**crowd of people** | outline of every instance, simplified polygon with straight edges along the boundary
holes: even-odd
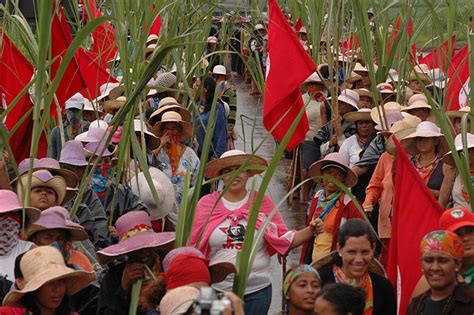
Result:
[[[229,47],[240,54],[231,54],[228,62],[219,51],[225,48],[218,37],[222,19],[216,16],[204,51],[206,75],[193,80],[194,101],[188,104],[180,92],[175,69],[162,69],[150,80],[143,115],[138,113],[131,125],[146,158],[144,166],[133,159],[126,172],[116,170],[125,124],[111,134],[113,118],[127,102],[123,83],[107,83],[99,87],[100,97],[90,100],[78,92],[64,103],[64,123],[51,130],[47,157],[26,159],[16,164],[5,148],[0,163],[0,237],[1,314],[128,314],[131,304],[138,303],[138,314],[192,314],[213,308],[223,314],[268,314],[272,300],[273,278],[269,263],[273,255],[285,256],[292,250],[301,247],[301,262],[285,274],[282,286],[286,314],[345,314],[360,315],[397,314],[397,295],[386,274],[394,193],[394,164],[397,156],[392,137],[400,141],[421,178],[433,195],[446,210],[441,217],[438,230],[427,234],[420,245],[422,275],[406,314],[471,314],[474,310],[474,215],[446,139],[454,136],[457,151],[469,150],[471,174],[474,169],[474,135],[466,132],[467,149],[463,145],[461,121],[469,107],[447,113],[454,127],[451,134],[443,134],[436,122],[426,91],[440,96],[443,86],[424,65],[415,66],[407,80],[393,68],[384,82],[371,82],[369,61],[335,54],[303,83],[301,91],[310,128],[301,146],[303,179],[314,179],[302,187],[301,202],[308,205],[307,224],[295,230],[289,229],[269,196],[265,195],[259,208],[256,230],[260,230],[270,216],[255,254],[242,300],[232,292],[237,271],[237,259],[244,246],[247,227],[256,195],[248,186],[249,179],[265,171],[267,160],[236,148],[237,91],[228,79],[239,76],[251,85],[249,93],[255,96],[259,91],[249,68],[258,66],[265,74],[266,58],[266,23],[257,23],[249,33],[250,19],[238,18],[232,26],[233,36]],[[176,230],[182,219],[180,211],[190,189],[201,186],[201,196],[195,208],[188,246],[175,248]],[[198,183],[200,163],[206,161],[205,178],[222,183],[218,185]],[[155,51],[158,37],[150,36],[145,44],[146,59]],[[313,49],[303,26],[296,32],[306,50]],[[119,59],[109,63],[111,75],[119,76]],[[353,199],[333,179],[346,186],[357,199]],[[328,56],[326,46],[321,44],[321,56]],[[133,302],[137,286],[139,299]],[[210,138],[211,146],[206,148],[206,138]]]

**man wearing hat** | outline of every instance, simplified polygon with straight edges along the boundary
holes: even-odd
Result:
[[[98,261],[103,264],[110,264],[102,282],[99,295],[99,302],[97,314],[128,314],[131,297],[131,290],[133,285],[136,280],[140,279],[144,280],[143,286],[156,286],[159,284],[151,279],[162,271],[159,253],[162,254],[172,248],[175,237],[175,232],[170,232],[154,233],[151,222],[147,213],[143,211],[132,211],[125,214],[117,220],[115,225],[119,238],[119,242],[97,252]],[[152,309],[146,309],[140,302],[138,314],[146,314]],[[125,262],[120,262],[113,265],[109,263],[122,257],[126,257]],[[153,275],[148,274],[151,271]]]
[[[83,121],[82,112],[84,105],[84,97],[81,93],[76,93],[69,99],[65,103],[65,119],[63,131],[63,135],[62,137],[60,130],[59,131],[60,126],[56,126],[51,132],[50,138],[50,142],[48,148],[48,156],[53,158],[57,160],[59,159],[63,143],[62,138],[64,136],[64,141],[72,140],[83,131]]]
[[[421,259],[421,269],[428,282],[430,289],[424,293],[414,298],[409,305],[407,311],[407,315],[426,314],[454,314],[458,315],[467,314],[472,314],[474,307],[474,289],[470,288],[464,283],[458,283],[458,276],[461,266],[461,261],[464,251],[461,240],[455,233],[444,230],[438,230],[427,234],[423,238],[420,245]]]

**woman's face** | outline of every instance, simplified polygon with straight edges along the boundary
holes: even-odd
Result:
[[[36,208],[42,210],[58,205],[57,202],[57,196],[55,190],[49,187],[38,186],[31,189],[30,198],[30,202],[31,206]]]
[[[228,188],[229,186],[228,191],[232,193],[240,193],[244,191],[246,191],[246,185],[249,178],[249,176],[248,171],[244,171],[237,174],[233,181],[231,182],[232,179],[235,175],[234,171],[238,169],[239,167],[235,167],[227,168],[223,170],[222,171],[222,175],[228,175],[223,177],[224,186]]]
[[[359,101],[359,109],[368,108],[368,109],[372,109],[374,106],[374,104],[372,98],[367,96],[360,96]]]
[[[449,256],[443,253],[435,252],[437,253],[433,253],[429,253],[423,254],[421,261],[422,271],[425,277],[431,288],[438,290],[442,290],[447,288],[456,283],[457,274],[456,270],[460,269],[460,263]]]
[[[41,308],[39,309],[53,310],[57,309],[60,305],[64,297],[66,290],[66,285],[65,280],[61,279],[56,281],[48,283],[42,286],[37,290],[33,293],[36,304]]]
[[[358,134],[363,138],[366,138],[375,132],[375,125],[373,121],[357,121],[356,124]]]
[[[313,82],[306,84],[306,90],[309,95],[315,95],[318,93],[323,93],[325,89],[323,84]]]
[[[327,167],[322,173],[322,175],[326,176],[330,176],[342,183],[345,181],[346,175],[342,170],[336,167]],[[326,179],[323,179],[323,186],[325,187],[327,194],[331,194],[340,190],[338,186],[334,183],[333,183]]]
[[[367,271],[370,263],[371,263],[374,255],[374,246],[370,242],[367,236],[363,235],[358,237],[349,237],[346,241],[344,247],[341,248],[338,243],[338,253],[340,254],[343,263],[342,268],[346,275],[350,278],[360,279]]]
[[[292,283],[286,297],[289,301],[292,306],[296,308],[301,310],[308,311],[313,310],[317,293],[319,292],[321,287],[320,282],[316,276],[313,272],[306,272],[298,276],[296,280]]]
[[[172,135],[180,135],[182,129],[180,125],[178,123],[170,122],[166,122],[168,123],[163,123],[162,127],[161,125],[161,130],[162,134],[170,133]]]
[[[50,230],[41,231],[34,234],[32,238],[33,243],[34,243],[39,246],[46,246],[50,245],[55,242],[59,243],[63,248],[65,247],[66,243],[68,240],[68,235],[66,230],[62,229],[48,229]]]
[[[416,147],[419,151],[421,153],[431,153],[436,151],[436,147],[439,143],[439,139],[435,137],[416,137],[415,140]]]
[[[353,107],[346,103],[342,102],[338,102],[338,108],[339,114],[341,117],[345,114],[351,111]]]
[[[330,302],[326,300],[325,300],[323,296],[321,296],[316,299],[315,303],[314,312],[315,315],[342,315],[337,311],[335,306]]]
[[[421,119],[421,121],[426,121],[429,116],[430,116],[431,110],[427,108],[416,108],[408,111],[408,113],[417,117]]]
[[[468,258],[474,258],[474,226],[465,226],[456,230],[455,233],[459,236],[461,240],[463,245],[464,251],[463,257]]]

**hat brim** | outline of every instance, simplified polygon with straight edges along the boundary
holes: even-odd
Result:
[[[321,169],[328,165],[336,165],[345,170],[347,174],[345,179],[343,183],[346,186],[350,188],[355,186],[357,184],[358,178],[354,171],[348,167],[338,162],[329,160],[319,160],[311,165],[308,171],[310,177],[322,176],[322,172]],[[315,179],[316,182],[321,183],[322,183],[322,179]]]
[[[188,122],[180,120],[168,120],[166,121],[159,121],[152,127],[151,132],[159,138],[161,138],[162,134],[161,129],[162,124],[167,123],[176,123],[182,126],[182,131],[180,136],[182,142],[191,139],[193,131],[193,129],[192,125]]]
[[[162,105],[159,109],[154,112],[153,112],[148,121],[151,127],[152,126],[153,126],[160,121],[161,121],[162,116],[165,112],[172,111],[178,112],[180,114],[183,121],[190,122],[191,120],[191,113],[186,109],[178,105]]]
[[[12,290],[6,295],[3,301],[3,305],[8,306],[18,306],[21,299],[26,294],[36,291],[44,285],[61,279],[67,279],[66,284],[66,291],[67,295],[72,295],[76,293],[96,278],[94,273],[81,270],[76,270],[65,266],[58,268],[50,268],[43,270],[36,275],[35,278],[28,281],[22,290]]]
[[[32,169],[32,173],[33,172],[40,170],[46,170],[50,172],[53,176],[59,176],[63,177],[66,182],[67,187],[75,188],[77,185],[79,181],[75,173],[69,170],[65,169],[61,169],[42,167],[37,167]],[[16,183],[18,179],[18,177],[14,179],[9,183],[12,185]],[[20,177],[25,174],[27,174],[25,172],[24,174],[20,174]]]
[[[26,207],[24,208],[20,207],[18,208],[14,208],[7,211],[3,211],[1,212],[2,214],[6,213],[15,212],[19,212],[23,213],[23,209],[25,209],[25,213],[27,218],[26,226],[27,226],[32,223],[36,222],[39,218],[41,214],[41,210],[38,209],[33,207]]]
[[[221,171],[227,168],[234,167],[239,167],[243,166],[247,167],[250,177],[261,173],[265,171],[261,169],[252,169],[252,167],[259,166],[267,167],[268,165],[267,161],[261,157],[256,155],[241,154],[239,155],[230,156],[213,160],[207,163],[205,169],[205,177],[210,179],[218,177],[222,175]]]
[[[446,230],[453,232],[454,232],[459,229],[463,227],[467,227],[470,226],[474,227],[474,222],[470,221],[462,221],[451,225],[446,228]]]
[[[456,166],[455,165],[454,159],[452,155],[452,151],[448,151],[444,156],[442,160],[445,163],[452,166]],[[470,144],[468,144],[467,150],[474,149],[474,143]],[[460,152],[464,149],[462,148],[457,148],[456,152]]]
[[[104,102],[102,106],[105,112],[107,113],[111,113],[121,109],[125,104],[127,102],[120,100],[112,99]]]
[[[402,130],[401,130],[393,134],[394,133],[389,133],[390,135],[386,143],[386,150],[390,155],[395,156],[397,153],[397,148],[393,139],[393,136],[396,136],[397,140],[400,142],[407,136],[415,132],[416,132],[416,127],[411,127],[413,128],[409,128]]]
[[[45,182],[33,175],[31,181],[31,189],[35,187],[48,187],[52,189],[56,192],[57,196],[57,205],[63,205],[66,201],[65,196],[66,198],[67,187],[65,179],[59,176],[53,176],[52,178]],[[19,181],[17,184],[17,194],[19,200],[23,200],[23,191],[22,187],[27,187],[28,174],[25,174],[20,177],[21,185]]]
[[[89,237],[86,231],[84,230],[79,228],[64,226],[54,226],[45,227],[45,226],[33,223],[29,226],[27,230],[26,229],[25,238],[26,240],[30,240],[33,235],[39,232],[54,229],[59,229],[67,231],[69,235],[69,241],[82,241],[88,239]]]
[[[423,104],[414,104],[410,106],[406,107],[404,107],[400,110],[403,111],[408,112],[408,111],[416,109],[420,109],[425,108],[430,110],[432,109],[430,105],[426,103],[421,103]]]
[[[152,248],[161,249],[165,251],[172,249],[175,238],[175,232],[164,232],[160,233],[150,232],[140,232],[123,241],[105,248],[97,252],[96,256],[99,262],[105,265],[118,258],[134,251],[147,248]]]
[[[311,265],[314,269],[318,270],[334,261],[338,255],[337,251],[333,251],[326,255],[311,263]],[[386,277],[386,273],[384,268],[382,264],[375,258],[373,258],[368,268],[369,271],[383,277]]]
[[[236,274],[237,270],[235,265],[229,262],[218,262],[220,263],[215,263],[209,266],[209,270],[211,278],[211,283],[217,283],[221,282],[225,280],[229,274]]]
[[[371,112],[350,112],[346,114],[345,114],[343,118],[345,120],[350,122],[363,121],[371,121],[373,122],[371,115]]]
[[[359,89],[355,91],[359,94],[360,97],[363,96],[371,98],[373,100],[374,100],[374,96],[372,92],[368,91],[359,90]]]
[[[449,151],[449,147],[447,142],[443,134],[432,132],[415,131],[415,132],[405,137],[400,141],[401,145],[405,148],[406,152],[413,156],[419,154],[419,150],[416,148],[416,144],[415,139],[418,138],[439,138],[440,142],[438,148],[438,153],[442,155]]]
[[[457,110],[455,111],[447,111],[446,113],[449,118],[454,120],[454,119],[458,118],[462,118],[463,116],[467,114],[467,118],[470,119],[471,117],[471,116],[470,112]]]

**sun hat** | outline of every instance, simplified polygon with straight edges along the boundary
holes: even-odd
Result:
[[[84,148],[84,152],[86,157],[97,156],[102,153],[102,157],[107,157],[111,156],[115,152],[110,151],[108,147],[104,148],[105,144],[102,142],[91,142],[86,144]]]
[[[296,32],[299,33],[307,34],[307,31],[305,27],[303,26]]]
[[[362,89],[358,89],[354,90],[359,94],[359,97],[365,96],[371,98],[373,100],[374,100],[374,96],[372,92],[365,88],[360,88]]]
[[[145,136],[145,140],[147,148],[151,149],[149,150],[153,150],[156,148],[160,145],[160,139],[155,136],[154,134],[149,131],[147,125],[142,120],[138,119],[134,119],[133,124],[134,122],[134,131],[137,135],[139,142],[140,142],[141,133],[143,132]]]
[[[420,251],[422,256],[426,254],[435,253],[441,253],[449,256],[457,260],[461,260],[463,255],[464,250],[461,239],[454,232],[443,230],[438,230],[429,233],[425,235],[421,241],[420,246]]]
[[[404,118],[400,112],[401,106],[398,102],[388,102],[383,105],[383,109],[378,106],[371,109],[371,117],[373,121],[377,124],[376,129],[379,130],[389,129],[392,124],[397,121],[398,121]],[[382,109],[385,113],[388,126],[385,126],[385,121],[381,121],[381,114],[383,118],[383,114]]]
[[[470,107],[468,106],[464,106],[466,107],[462,107],[458,110],[446,111],[448,117],[453,120],[457,118],[461,118],[466,114],[467,114],[467,118],[470,119]]]
[[[263,30],[265,30],[265,28],[263,24],[256,24],[254,28],[254,31]]]
[[[163,107],[161,106],[172,105],[179,105],[180,107],[180,103],[173,97],[165,97],[161,99],[158,104],[158,108]]]
[[[198,288],[191,286],[183,286],[170,290],[168,290],[162,299],[159,306],[159,310],[161,315],[170,315],[187,314],[191,306],[196,302],[200,295],[200,291]]]
[[[159,74],[151,87],[158,88],[158,87],[165,88],[170,88],[175,85],[177,81],[176,77],[173,73],[169,72],[166,72]]]
[[[161,116],[161,120],[157,122],[153,127],[153,131],[156,136],[161,137],[162,135],[161,126],[165,123],[177,123],[182,126],[181,141],[185,141],[191,138],[193,130],[192,125],[188,122],[184,121],[179,113],[174,111],[166,111]]]
[[[357,111],[353,112],[346,113],[343,118],[346,121],[352,122],[361,121],[373,121],[371,117],[371,109],[366,108],[362,108]]]
[[[13,212],[18,212],[16,211],[22,212],[25,208],[25,212],[28,219],[27,224],[35,222],[40,216],[41,212],[39,209],[32,207],[24,207],[22,206],[16,193],[10,190],[0,189],[0,201],[1,199],[0,208],[0,214],[8,213]]]
[[[423,94],[416,94],[412,96],[411,96],[408,101],[408,106],[401,109],[401,111],[409,111],[415,109],[422,108],[426,108],[431,110],[431,106],[428,104],[428,100],[426,96]]]
[[[392,85],[391,85],[387,83],[381,83],[376,86],[377,91],[381,94],[396,94],[397,92]]]
[[[60,205],[64,204],[68,200],[65,200],[67,187],[65,179],[61,176],[54,176],[47,170],[39,170],[32,173],[31,184],[31,189],[38,187],[48,187],[52,189],[56,192],[57,198],[57,204]],[[17,192],[19,200],[23,200],[23,187],[27,188],[28,178],[28,174],[23,174],[25,175],[21,175],[17,183]]]
[[[188,110],[184,108],[179,105],[162,105],[164,106],[160,106],[157,110],[153,112],[148,121],[148,123],[152,126],[154,126],[157,122],[161,120],[163,114],[169,111],[174,111],[180,114],[183,120],[183,121],[190,122],[191,120],[191,114]]]
[[[149,91],[148,91],[146,96],[148,97],[146,98],[157,95],[160,92],[156,89],[149,89]]]
[[[69,170],[60,167],[59,161],[55,159],[51,158],[43,158],[39,159],[33,158],[33,172],[39,170],[48,170],[52,175],[56,175],[61,176],[65,180],[68,187],[76,187],[79,181],[75,173]],[[26,158],[18,164],[18,172],[20,176],[23,175],[29,171],[30,163],[30,158]],[[19,179],[15,177],[15,179],[10,182],[13,184]]]
[[[209,179],[218,177],[222,175],[221,171],[227,168],[234,167],[239,167],[244,166],[248,168],[249,176],[253,176],[261,173],[265,170],[255,168],[256,166],[267,167],[268,165],[265,159],[259,156],[247,154],[241,150],[230,150],[223,153],[220,158],[212,160],[206,164],[205,171],[205,176]]]
[[[362,76],[361,76],[355,72],[353,70],[350,75],[346,80],[348,83],[352,83],[362,80]]]
[[[443,230],[447,230],[453,232],[463,227],[470,226],[474,226],[474,214],[469,210],[465,208],[461,207],[453,208],[444,211],[440,218],[439,223],[439,228]]]
[[[358,108],[359,98],[359,94],[355,91],[350,89],[346,89],[342,91],[338,97],[337,96],[338,102],[343,102],[351,106],[357,110],[360,108]]]
[[[69,236],[69,241],[80,241],[87,240],[89,237],[83,226],[79,224],[75,223],[69,219],[69,215],[68,210],[59,206],[51,207],[42,211],[40,216],[38,220],[29,226],[26,231],[25,238],[26,240],[30,240],[35,233],[48,230],[55,229],[59,229],[67,231]]]
[[[428,87],[430,86],[434,86],[440,89],[444,89],[446,85],[447,81],[447,77],[444,73],[442,69],[438,68],[433,68],[435,69],[430,69],[428,73],[427,73],[430,78],[432,82]]]
[[[441,132],[441,129],[431,122],[427,121],[423,121],[417,125],[415,132],[403,138],[400,142],[405,149],[409,154],[413,156],[418,154],[419,152],[416,146],[416,138],[428,138],[435,137],[440,139],[439,145],[438,149],[440,154],[445,154],[448,150],[448,144],[444,136]]]
[[[151,45],[147,45],[144,52],[145,52],[145,55],[150,54],[154,52],[157,46],[156,44],[149,44]]]
[[[313,72],[303,83],[303,85],[305,85],[309,83],[318,83],[324,85],[323,81],[318,72]]]
[[[147,46],[150,42],[157,40],[158,40],[158,35],[154,34],[150,34],[147,38],[146,42]]]
[[[317,260],[312,262],[311,265],[314,269],[319,270],[323,267],[329,264],[333,264],[339,255],[337,251],[333,251],[328,254],[323,256]],[[383,277],[386,277],[386,272],[382,264],[375,258],[374,257],[370,263],[369,262],[368,270],[371,272]]]
[[[113,100],[116,99],[121,96],[125,96],[125,86],[124,84],[120,84],[110,89],[110,90],[108,94],[109,98],[109,100]],[[133,83],[132,85],[132,89],[134,87],[135,83]]]
[[[343,183],[349,188],[356,185],[358,180],[357,176],[348,165],[349,163],[345,156],[338,152],[334,152],[327,155],[322,159],[316,162],[311,165],[308,172],[310,177],[322,176],[323,170],[329,167],[335,167],[342,170],[347,174]],[[322,183],[322,179],[315,179],[316,182]]]
[[[102,264],[106,264],[122,256],[137,250],[148,248],[153,248],[166,250],[172,248],[175,237],[175,232],[166,232],[156,233],[153,231],[151,222],[148,214],[144,211],[130,211],[118,218],[115,225],[119,238],[119,243],[109,246],[98,251],[96,255],[98,260]]]
[[[221,65],[218,65],[214,66],[214,67],[212,71],[213,74],[218,75],[222,75],[226,76],[227,74],[227,72],[225,66]]]
[[[150,215],[150,220],[154,221],[163,218],[176,209],[176,202],[174,189],[173,185],[167,175],[157,168],[150,167],[149,170],[152,182],[157,194],[160,204],[161,211],[160,212],[153,197],[152,191],[145,177],[145,173],[141,172],[134,176],[130,181],[131,188],[134,194],[140,197],[140,198],[148,208]]]
[[[89,165],[85,157],[84,150],[82,143],[75,140],[71,140],[66,142],[63,146],[61,151],[59,163],[62,163],[75,166],[83,167]]]
[[[80,93],[75,93],[74,95],[67,100],[66,99],[65,105],[65,109],[77,109],[82,110],[84,105],[84,100],[85,100],[84,96]]]
[[[99,119],[100,120],[96,120],[92,121],[89,125],[89,128],[93,127],[97,128],[106,129],[109,127],[108,123],[103,120]]]
[[[454,144],[456,151],[460,152],[463,151],[464,147],[463,145],[462,134],[459,134],[455,137]],[[470,149],[474,148],[474,135],[470,133],[466,133],[466,140],[467,148],[465,149]],[[452,156],[452,151],[448,151],[443,158],[443,162],[453,166],[456,165]]]
[[[362,66],[362,64],[358,63],[356,63],[354,69],[351,71],[357,72],[355,73],[360,72],[365,72],[365,73],[369,72],[369,68],[368,70],[367,66]],[[377,71],[378,67],[378,66],[374,64],[374,70]]]
[[[217,37],[213,36],[209,36],[207,39],[207,43],[213,44],[217,44],[218,42],[218,41]]]
[[[87,98],[84,98],[84,104],[83,111],[89,111],[96,112],[96,111],[100,113],[103,112],[99,103],[97,100],[94,100],[94,102],[89,101]]]
[[[432,83],[432,79],[429,75],[430,68],[425,64],[421,64],[417,66],[416,66],[410,74],[409,80],[412,81],[416,81],[420,80],[423,84],[428,85]]]
[[[393,137],[395,136],[398,141],[402,141],[406,137],[415,132],[417,125],[422,122],[418,117],[410,115],[410,116],[404,118],[400,121],[395,122],[389,130],[390,131],[383,131],[382,134],[388,136],[386,143],[386,151],[391,155],[395,156],[397,152],[397,147],[395,144]]]
[[[92,272],[88,272],[81,270],[75,270],[66,266],[63,256],[58,249],[51,246],[40,246],[26,252],[21,259],[20,264],[20,269],[22,273],[25,284],[22,290],[11,290],[5,297],[3,301],[3,306],[18,306],[22,297],[28,293],[34,292],[46,284],[61,279],[65,280],[66,286],[66,294],[71,295],[75,294],[89,283],[95,279],[95,274]]]
[[[84,132],[76,136],[74,140],[79,141],[85,144],[95,142],[99,142],[104,141],[107,139],[108,135],[107,129],[90,126],[87,132]]]
[[[120,84],[117,82],[106,82],[99,87],[99,91],[101,96],[108,96],[110,91],[114,88],[119,86]]]
[[[102,106],[105,112],[108,113],[114,114],[116,111],[121,109],[125,104],[127,100],[128,99],[124,96],[118,96],[118,97],[114,99],[110,99],[104,102]]]

